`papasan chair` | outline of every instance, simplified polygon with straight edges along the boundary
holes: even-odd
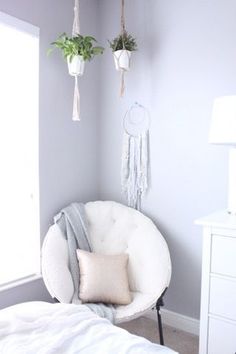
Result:
[[[169,285],[171,274],[171,262],[168,247],[163,237],[157,228],[151,220],[140,212],[136,210],[115,202],[109,201],[97,201],[85,203],[85,209],[87,216],[89,232],[89,241],[93,252],[102,254],[111,255],[122,253],[129,254],[128,275],[130,289],[132,296],[132,301],[129,305],[115,306],[115,322],[116,324],[134,319],[142,315],[148,310],[155,307],[157,311],[157,316],[159,328],[160,343],[164,345],[160,308],[163,304],[163,296]],[[57,224],[53,224],[49,229],[43,243],[42,252],[42,273],[45,284],[51,296],[58,301],[62,303],[70,303],[73,295],[74,289],[73,283],[69,268],[67,241],[63,237]]]

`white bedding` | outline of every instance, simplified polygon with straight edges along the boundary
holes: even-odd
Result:
[[[86,354],[134,354],[145,353],[174,354],[175,352],[165,347],[152,343],[141,337],[135,336],[130,334],[126,331],[111,324],[108,320],[100,318],[83,305],[59,304],[51,304],[43,302],[29,302],[10,307],[0,311],[0,354],[73,354],[77,353]]]

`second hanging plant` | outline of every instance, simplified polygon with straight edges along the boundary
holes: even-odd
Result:
[[[109,41],[110,46],[112,50],[114,58],[116,70],[123,70],[128,71],[130,68],[130,62],[131,54],[132,52],[137,50],[137,46],[136,39],[125,30],[125,31],[116,37],[111,41]]]
[[[126,31],[125,24],[125,0],[121,0],[121,31],[119,35],[109,42],[110,46],[112,50],[115,63],[116,70],[118,70],[121,74],[120,96],[122,97],[124,95],[125,87],[125,73],[130,70],[130,65],[131,53],[137,49],[137,45],[136,40],[133,36]]]

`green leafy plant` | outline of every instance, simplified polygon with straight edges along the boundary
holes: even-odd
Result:
[[[48,54],[49,54],[56,48],[60,49],[65,59],[69,58],[70,63],[72,61],[73,57],[78,55],[82,56],[85,61],[89,61],[90,60],[96,55],[102,54],[104,50],[104,48],[99,46],[94,46],[94,42],[95,44],[97,42],[95,38],[91,36],[83,36],[79,34],[78,34],[74,37],[68,37],[66,33],[61,34],[56,41],[51,43],[54,47],[48,50]]]
[[[125,49],[129,51],[133,51],[137,50],[137,45],[136,40],[133,36],[129,34],[125,31],[126,32],[122,33],[113,39],[112,41],[108,40],[108,41],[113,52],[116,52],[114,51]]]

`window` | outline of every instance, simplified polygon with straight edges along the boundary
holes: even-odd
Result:
[[[0,44],[1,48],[0,63],[0,285],[8,283],[34,275],[39,274],[40,268],[39,203],[38,188],[39,183],[38,164],[38,111],[39,77],[39,29],[27,23],[0,12]]]

